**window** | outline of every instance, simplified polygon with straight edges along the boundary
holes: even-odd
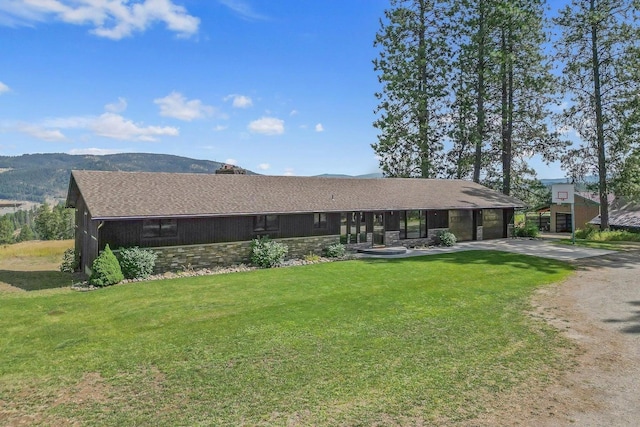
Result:
[[[326,229],[327,227],[327,218],[326,213],[314,213],[314,229]]]
[[[142,237],[145,238],[172,237],[177,237],[177,219],[155,219],[153,220],[143,220],[143,226]]]
[[[404,211],[400,212],[400,239],[412,239],[426,237],[426,219],[423,211],[417,210],[412,211]]]
[[[279,219],[277,215],[257,215],[254,219],[254,231],[258,232],[269,231],[274,231],[279,229]]]

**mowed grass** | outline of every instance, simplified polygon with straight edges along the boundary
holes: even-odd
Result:
[[[486,400],[534,378],[543,380],[566,363],[558,351],[567,343],[552,329],[526,315],[528,296],[539,286],[564,279],[573,269],[565,263],[507,253],[473,251],[413,258],[350,261],[221,275],[121,285],[85,293],[66,290],[0,294],[0,424],[155,425],[410,425],[451,422],[472,418],[483,410]]]
[[[63,254],[66,249],[73,248],[74,240],[65,240],[63,241],[31,241],[8,245],[0,245],[0,293],[10,290],[15,291],[20,290],[29,291],[62,287],[71,285],[72,275],[59,272],[59,267],[62,261]]]

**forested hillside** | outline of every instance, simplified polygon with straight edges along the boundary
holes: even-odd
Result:
[[[23,200],[42,202],[45,198],[64,199],[66,195],[70,173],[72,169],[93,170],[148,171],[206,173],[214,173],[222,164],[218,162],[159,154],[129,153],[98,156],[92,155],[46,154],[28,154],[14,157],[0,156],[0,169],[6,170],[0,174],[0,199]]]

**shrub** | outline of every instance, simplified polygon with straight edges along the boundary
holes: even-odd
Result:
[[[312,263],[315,263],[320,262],[321,258],[319,255],[313,253],[309,253],[303,257],[304,261]]]
[[[92,273],[89,279],[89,284],[100,287],[113,285],[121,282],[124,278],[123,274],[117,259],[107,244],[104,250],[94,261],[92,265]]]
[[[251,260],[253,264],[263,268],[270,268],[281,264],[284,260],[284,258],[288,252],[288,248],[285,244],[273,241],[266,237],[260,237],[262,238],[252,240],[251,248]]]
[[[436,243],[439,245],[450,247],[456,244],[457,240],[455,236],[452,232],[444,230],[438,232],[436,238],[437,236]]]
[[[70,248],[64,251],[62,263],[59,268],[61,272],[70,273],[74,273],[78,268],[79,264],[75,254],[75,250]]]
[[[118,252],[118,259],[124,277],[128,279],[142,279],[146,278],[152,274],[155,266],[155,262],[157,258],[157,254],[150,250],[142,249],[138,247],[133,247],[129,248],[121,248]]]
[[[526,225],[519,227],[515,227],[514,232],[516,237],[530,237],[534,238],[538,236],[539,234],[539,230],[536,224],[526,224]]]
[[[575,232],[575,237],[579,239],[585,239],[589,240],[595,236],[598,232],[598,228],[597,230],[593,225],[589,224],[588,223],[584,229],[577,229]]]
[[[346,251],[345,245],[344,245],[340,243],[336,243],[327,247],[325,250],[327,256],[333,258],[337,258],[342,257],[345,255]]]

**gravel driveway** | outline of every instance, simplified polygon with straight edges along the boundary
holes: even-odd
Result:
[[[533,385],[517,391],[496,404],[489,412],[468,425],[477,426],[640,426],[640,251],[636,250],[574,261],[578,269],[574,275],[563,283],[541,289],[534,299],[535,316],[542,317],[563,332],[577,347],[576,366],[545,387]]]

